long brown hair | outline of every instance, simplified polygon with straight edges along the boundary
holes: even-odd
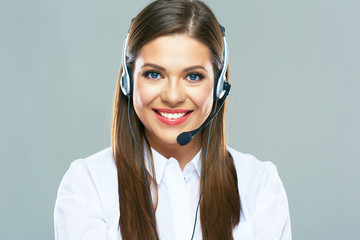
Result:
[[[132,67],[141,48],[150,41],[158,37],[171,34],[186,34],[207,45],[211,53],[211,59],[215,71],[222,68],[223,54],[223,43],[221,30],[215,16],[206,4],[200,1],[180,0],[159,0],[150,4],[141,11],[132,22],[130,29],[127,50],[127,65]],[[120,214],[119,223],[123,239],[155,239],[155,233],[151,213],[151,207],[156,208],[157,203],[155,200],[154,206],[150,206],[147,194],[145,178],[143,174],[137,149],[130,130],[127,111],[128,98],[121,93],[120,83],[121,69],[117,83],[114,101],[112,135],[112,147],[118,175],[118,183]],[[233,239],[232,230],[239,223],[241,206],[237,183],[237,176],[232,157],[226,149],[225,136],[225,105],[214,119],[211,128],[208,126],[200,132],[202,139],[202,149],[206,149],[208,132],[211,132],[207,158],[205,187],[200,205],[200,219],[203,239]],[[144,146],[149,150],[149,145],[146,139],[144,126],[137,116],[131,101],[130,114],[135,137],[139,145],[141,158],[144,159]],[[147,170],[146,174],[148,183],[155,191],[153,198],[157,200],[157,183]],[[200,186],[202,186],[203,182],[204,169],[202,169]],[[204,163],[205,151],[202,151],[202,163]],[[152,173],[155,167],[151,160]]]

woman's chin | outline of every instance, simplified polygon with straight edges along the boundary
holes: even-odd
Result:
[[[178,133],[176,132],[171,134],[164,132],[164,134],[155,134],[157,135],[151,134],[146,134],[147,139],[152,147],[168,148],[169,147],[173,148],[176,147],[182,147],[177,143],[177,139],[178,135],[182,132]]]

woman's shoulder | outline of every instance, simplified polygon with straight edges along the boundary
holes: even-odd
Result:
[[[78,159],[72,162],[71,165],[79,165],[90,166],[101,164],[101,165],[106,164],[106,165],[114,163],[113,162],[113,158],[112,151],[111,147],[108,147],[85,158]]]
[[[71,163],[69,169],[66,174],[76,174],[87,175],[92,178],[95,177],[95,178],[100,175],[104,175],[104,173],[106,173],[105,175],[109,175],[115,171],[116,173],[116,168],[112,153],[111,147],[110,147],[91,155],[91,156],[88,157],[75,160]]]
[[[98,232],[102,232],[106,229],[110,230],[116,233],[118,226],[118,218],[119,214],[118,205],[118,190],[116,166],[113,159],[111,148],[107,148],[86,158],[76,160],[71,163],[60,184],[57,196],[54,213],[55,227],[55,235],[66,232],[68,228],[74,230],[71,234],[86,234],[73,229],[75,228],[69,225],[77,226],[80,224],[86,224],[92,221],[96,222],[100,220],[107,224],[104,228],[101,224],[97,224],[98,228]],[[75,237],[71,239],[77,239]]]
[[[102,181],[107,181],[111,178],[116,177],[116,167],[113,159],[112,152],[111,148],[107,148],[88,157],[75,160],[70,164],[69,168],[63,177],[61,185],[63,185],[69,182],[71,184],[84,182],[88,184],[92,184],[99,185]]]
[[[254,155],[249,154],[240,152],[228,146],[227,148],[233,159],[235,167],[237,172],[239,184],[243,191],[247,191],[246,187],[251,187],[252,191],[255,188],[254,184],[260,184],[266,182],[267,179],[278,175],[276,166],[272,162],[268,161],[261,161],[257,159]]]
[[[228,150],[232,156],[237,173],[238,181],[238,186],[242,208],[242,221],[253,226],[253,231],[256,235],[256,239],[291,239],[291,230],[289,210],[286,192],[285,191],[281,180],[278,174],[276,166],[271,162],[268,161],[262,162],[252,155],[239,152],[233,149],[228,147]]]
[[[288,200],[281,180],[278,174],[277,168],[272,162],[268,161],[261,161],[251,154],[247,154],[239,152],[229,147],[228,146],[228,150],[232,156],[237,173],[238,181],[238,187],[240,196],[245,200],[247,200],[247,204],[251,213],[253,209],[259,207],[258,203],[259,205],[263,200],[276,199],[274,198]]]
[[[111,146],[90,156],[85,158],[75,160],[71,164],[62,181],[62,185],[67,183],[67,182],[72,184],[81,183],[88,185],[90,187],[94,187],[100,196],[108,195],[109,192],[117,191],[117,174],[116,167],[112,153]]]

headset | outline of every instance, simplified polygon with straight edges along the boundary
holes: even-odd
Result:
[[[197,133],[201,131],[205,127],[209,124],[211,129],[213,120],[224,104],[227,97],[230,91],[231,85],[226,79],[226,75],[228,63],[229,54],[227,40],[225,34],[225,28],[219,23],[221,29],[223,41],[224,50],[223,55],[223,62],[222,69],[217,73],[215,81],[214,90],[214,108],[212,116],[206,121],[198,128],[194,130],[188,132],[184,132],[177,136],[177,141],[179,145],[183,146],[189,143]],[[148,198],[150,206],[152,205],[149,188],[147,181],[145,168],[141,156],[140,149],[134,134],[131,122],[130,113],[130,104],[132,96],[133,91],[132,68],[127,65],[127,47],[129,32],[128,32],[125,39],[123,46],[122,53],[122,67],[123,71],[121,76],[120,83],[121,89],[123,93],[128,99],[128,104],[127,108],[128,118],[130,129],[137,148],[145,180]],[[193,239],[196,227],[197,217],[201,199],[203,194],[205,181],[206,165],[207,155],[210,137],[210,130],[207,137],[207,146],[205,152],[203,182],[202,188],[197,207],[195,215],[195,219],[193,229],[191,240]],[[157,240],[160,240],[156,229],[154,213],[153,207],[151,207],[151,214],[152,214],[153,225],[156,237]],[[221,101],[218,108],[217,107],[219,99]]]

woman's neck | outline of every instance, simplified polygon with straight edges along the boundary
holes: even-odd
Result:
[[[172,144],[170,143],[157,142],[156,140],[152,139],[147,139],[151,147],[166,158],[171,158],[171,157],[175,158],[178,162],[181,169],[183,170],[186,165],[193,159],[200,150],[201,148],[201,140],[197,135],[190,143],[184,146],[180,146],[179,144],[175,143]]]

